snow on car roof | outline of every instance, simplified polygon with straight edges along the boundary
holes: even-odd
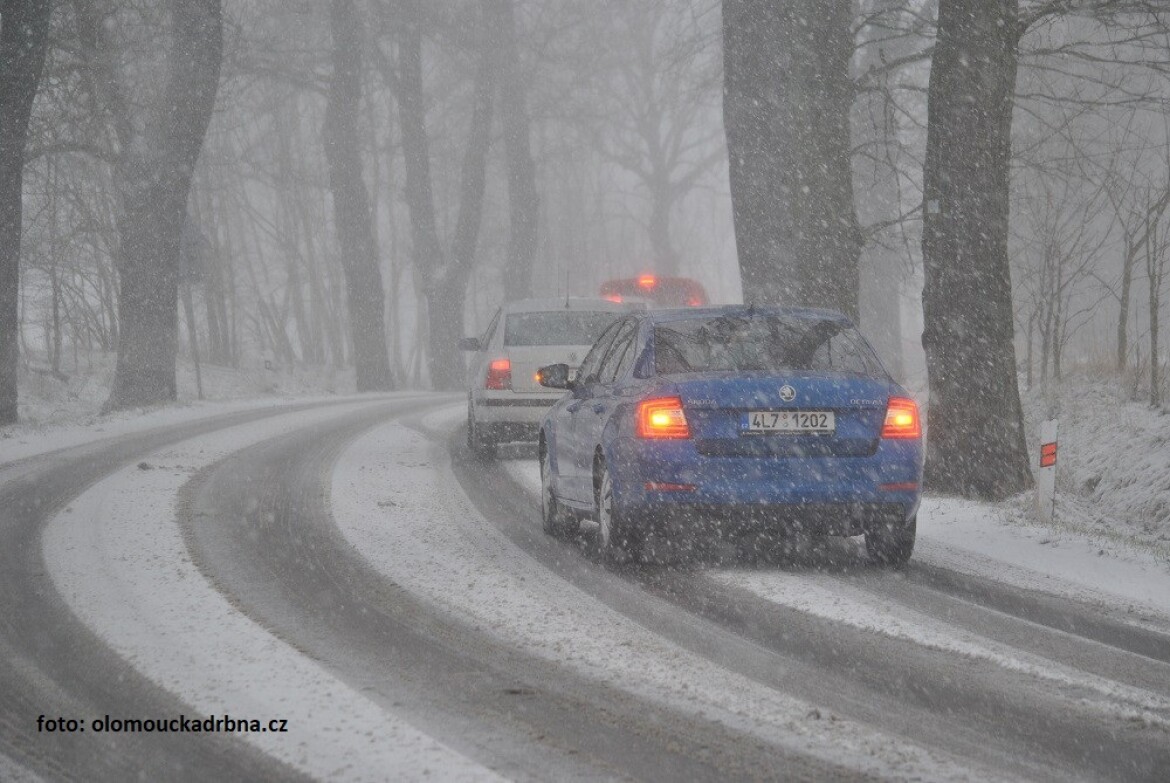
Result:
[[[562,310],[573,310],[619,312],[627,312],[644,309],[644,305],[640,305],[633,303],[617,303],[601,298],[572,297],[562,298],[533,298],[510,301],[503,305],[504,313],[529,312],[538,312]]]
[[[716,307],[690,307],[648,311],[645,317],[651,321],[657,323],[705,317],[715,317],[721,315],[769,315],[786,316],[810,320],[828,320],[852,323],[848,317],[837,311],[828,309],[804,307],[773,306],[725,305]]]

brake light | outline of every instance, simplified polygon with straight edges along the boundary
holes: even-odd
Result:
[[[603,298],[608,301],[616,303],[622,303],[622,295],[615,293],[604,294]]]
[[[689,427],[682,406],[681,399],[676,397],[645,400],[638,404],[636,418],[637,437],[655,439],[686,439],[690,437]]]
[[[921,425],[918,407],[913,399],[902,397],[891,397],[888,404],[886,415],[881,434],[882,439],[911,439],[921,437]]]
[[[687,305],[693,307],[697,307],[703,304],[702,300],[697,296],[691,295],[687,300]]]
[[[484,388],[492,390],[507,390],[511,389],[511,371],[510,360],[506,358],[501,358],[490,361]]]
[[[638,278],[638,285],[643,288],[652,288],[656,286],[657,282],[656,276],[647,274],[648,275],[643,275]]]

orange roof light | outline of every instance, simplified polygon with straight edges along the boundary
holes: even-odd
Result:
[[[638,281],[639,286],[643,288],[654,288],[657,284],[657,279],[654,275],[648,274],[639,276]]]

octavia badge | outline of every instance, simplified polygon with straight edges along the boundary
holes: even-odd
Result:
[[[792,386],[785,384],[780,388],[779,392],[781,400],[785,402],[790,402],[794,400],[796,396],[796,391]]]

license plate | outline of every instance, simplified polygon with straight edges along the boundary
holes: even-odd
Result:
[[[741,414],[740,429],[743,434],[793,433],[798,434],[831,434],[835,432],[835,414],[830,411],[748,411]]]

